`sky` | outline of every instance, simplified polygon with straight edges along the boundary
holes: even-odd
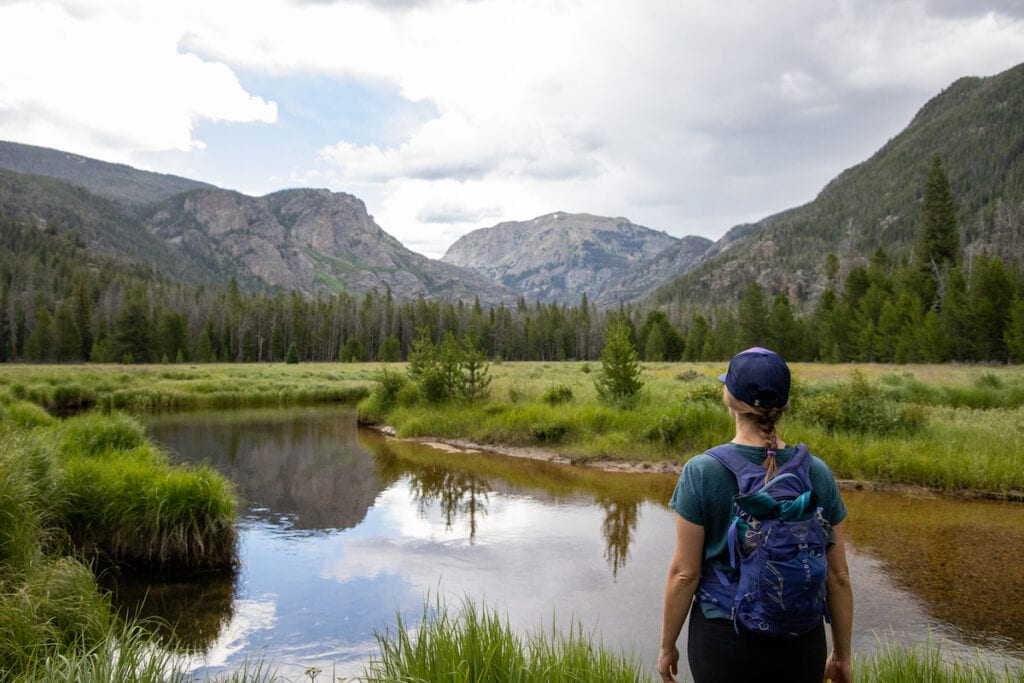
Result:
[[[256,196],[292,187],[324,187],[360,197],[379,225],[413,250],[437,259],[460,236],[472,230],[559,211],[618,216],[676,236],[701,235],[715,240],[731,228],[810,201],[839,172],[866,159],[907,125],[919,108],[961,76],[989,76],[1024,62],[1024,0],[172,0],[0,0],[0,139],[48,147],[203,181]]]

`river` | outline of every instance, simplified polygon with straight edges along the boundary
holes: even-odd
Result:
[[[150,436],[183,462],[209,462],[235,483],[244,502],[240,526],[240,570],[234,574],[203,577],[193,582],[138,584],[123,578],[117,584],[117,601],[125,610],[141,610],[165,619],[188,649],[180,655],[198,678],[233,670],[245,661],[261,660],[292,680],[303,680],[306,667],[318,666],[330,680],[358,675],[376,649],[375,634],[393,630],[398,615],[412,624],[440,600],[456,610],[467,601],[497,612],[525,633],[565,630],[577,623],[607,646],[634,653],[652,672],[658,642],[663,587],[674,536],[674,513],[666,505],[676,479],[670,475],[614,473],[480,453],[453,453],[394,440],[357,428],[352,408],[319,407],[173,414],[145,417]],[[867,655],[888,637],[910,644],[931,641],[950,653],[979,654],[995,662],[1024,660],[1024,571],[1019,552],[1024,545],[1024,505],[848,490],[843,495],[851,514],[845,524],[856,597],[855,650]]]

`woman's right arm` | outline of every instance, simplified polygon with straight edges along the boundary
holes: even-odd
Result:
[[[852,652],[853,592],[845,550],[844,538],[840,523],[833,528],[835,533],[835,546],[828,552],[827,603],[830,615],[833,649],[826,664],[825,678],[836,683],[853,683]]]
[[[676,643],[684,623],[700,579],[703,560],[704,527],[688,521],[678,514],[676,520],[676,544],[665,587],[662,636],[657,667],[664,683],[674,683],[678,668],[679,655]]]

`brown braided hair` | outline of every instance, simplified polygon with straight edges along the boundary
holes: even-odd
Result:
[[[776,460],[777,442],[776,423],[789,408],[789,403],[777,408],[769,408],[751,405],[738,399],[729,391],[727,387],[723,387],[723,399],[726,405],[738,414],[755,423],[758,427],[763,437],[767,454],[761,466],[766,468],[765,484],[777,475],[778,467]]]

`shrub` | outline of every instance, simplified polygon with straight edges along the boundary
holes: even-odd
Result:
[[[701,375],[692,369],[689,369],[676,375],[676,379],[682,382],[691,382],[700,379]]]
[[[926,419],[922,407],[913,405],[898,406],[886,399],[881,389],[868,383],[862,372],[854,370],[848,382],[839,384],[835,389],[803,400],[800,410],[800,416],[831,431],[844,431],[869,434],[913,433],[923,427]]]
[[[399,395],[408,383],[407,378],[399,372],[393,371],[385,367],[381,367],[376,372],[372,378],[376,385],[372,393],[378,400],[383,408],[387,408],[394,405],[397,401]]]
[[[551,405],[556,405],[566,403],[572,401],[574,397],[571,387],[561,384],[557,384],[546,389],[542,396],[543,401]]]

